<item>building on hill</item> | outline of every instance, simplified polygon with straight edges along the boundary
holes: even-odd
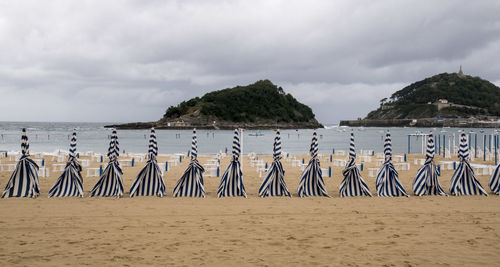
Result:
[[[460,65],[458,73],[459,78],[460,77],[464,77],[466,75],[464,75],[462,70],[462,66]]]

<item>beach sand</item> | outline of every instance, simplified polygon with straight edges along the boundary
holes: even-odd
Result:
[[[301,170],[283,159],[287,185],[293,194],[293,198],[258,198],[258,189],[262,180],[245,156],[244,169],[244,182],[249,198],[215,198],[220,177],[205,177],[207,199],[171,198],[173,187],[187,165],[187,159],[164,175],[168,194],[167,198],[148,197],[128,198],[128,192],[135,177],[145,163],[137,162],[135,167],[124,167],[124,181],[126,196],[120,199],[88,198],[89,192],[99,177],[84,177],[86,198],[47,199],[47,193],[60,173],[51,173],[51,177],[40,177],[41,195],[38,199],[0,199],[0,229],[3,239],[0,245],[0,265],[5,266],[43,265],[48,266],[74,265],[129,266],[154,265],[183,266],[203,265],[216,266],[281,266],[387,265],[406,266],[425,265],[497,265],[500,259],[500,198],[494,194],[489,196],[384,198],[380,197],[339,198],[338,188],[342,179],[340,166],[333,168],[333,178],[324,177],[331,198],[297,198],[297,188]],[[399,171],[404,188],[411,193],[411,183],[419,166],[412,164],[410,171]],[[440,181],[447,192],[452,171],[443,171]],[[361,173],[375,196],[375,178],[368,177],[366,169]],[[0,172],[0,186],[5,187],[11,172]],[[486,189],[490,176],[477,176]],[[221,174],[226,167],[230,157],[226,157],[221,164]],[[322,160],[322,167],[326,167],[330,164]],[[271,156],[260,157],[270,162]],[[201,157],[200,162],[204,163],[207,157]],[[307,154],[298,157],[308,159]],[[94,162],[91,167],[96,167],[99,163]]]

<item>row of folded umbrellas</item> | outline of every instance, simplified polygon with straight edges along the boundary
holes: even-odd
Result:
[[[4,190],[2,197],[39,197],[38,165],[29,157],[29,144],[26,130],[23,128],[21,143],[22,155]],[[156,160],[158,149],[155,131],[152,127],[149,141],[148,158],[145,166],[141,169],[130,190],[130,197],[141,196],[153,196],[164,197],[166,188],[161,172]],[[121,197],[124,193],[122,177],[123,173],[118,161],[120,151],[117,132],[113,129],[107,155],[109,161],[101,176],[90,193],[90,197]],[[49,197],[83,197],[83,179],[81,175],[82,168],[76,156],[76,132],[72,134],[67,164],[63,172],[49,191]],[[458,157],[460,161],[451,179],[450,188],[450,195],[487,195],[486,191],[475,177],[469,162],[468,140],[463,132],[461,136]],[[187,168],[175,185],[173,197],[205,197],[206,193],[204,188],[203,175],[204,169],[197,159],[197,147],[196,130],[193,130],[193,135],[190,154],[191,160]],[[447,195],[438,181],[439,171],[434,162],[435,148],[433,134],[428,135],[425,165],[419,169],[413,182],[414,195]],[[231,161],[221,178],[217,193],[218,197],[247,196],[243,182],[240,161],[240,131],[234,130]],[[299,197],[322,196],[329,197],[322,176],[318,154],[318,138],[314,131],[310,149],[311,158],[300,178],[298,192]],[[376,176],[376,187],[377,195],[387,197],[408,196],[399,179],[398,173],[392,163],[392,148],[390,131],[387,131],[384,146],[385,161]],[[277,196],[291,196],[284,179],[285,172],[281,162],[281,139],[279,129],[275,137],[273,147],[273,160],[259,189],[259,197]],[[355,162],[356,158],[354,135],[351,131],[349,154],[349,160],[343,172],[344,179],[340,185],[340,197],[368,196],[372,195]],[[500,195],[500,164],[494,172],[489,183],[492,193]]]

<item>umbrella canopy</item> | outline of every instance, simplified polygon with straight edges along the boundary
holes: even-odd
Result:
[[[385,140],[384,144],[384,148],[385,162],[379,170],[377,174],[376,180],[376,184],[377,192],[378,196],[390,197],[401,196],[408,196],[408,195],[399,180],[399,176],[397,172],[392,163],[392,149],[391,136],[389,131],[387,131]]]
[[[157,145],[155,129],[151,128],[149,143],[148,154],[148,160],[143,168],[139,173],[132,186],[130,189],[130,197],[141,196],[153,196],[164,197],[166,187],[162,175],[160,167],[158,166],[156,158],[158,154],[158,147]]]
[[[76,132],[74,131],[71,138],[68,159],[65,168],[63,172],[59,177],[54,185],[49,191],[49,197],[83,197],[83,179],[81,173],[82,168],[76,157]]]
[[[247,197],[242,177],[242,172],[239,159],[240,155],[240,146],[239,131],[235,128],[234,133],[232,151],[232,158],[230,163],[223,175],[222,175],[219,187],[217,191],[218,197],[227,197],[242,196]]]
[[[122,177],[123,173],[119,165],[118,159],[119,155],[119,144],[116,129],[113,128],[107,156],[108,154],[109,161],[102,175],[94,187],[91,192],[91,197],[99,196],[104,197],[121,197],[124,191],[123,186]]]
[[[428,136],[427,142],[426,155],[426,159],[425,163],[423,167],[419,169],[413,183],[413,188],[414,194],[418,196],[429,195],[437,195],[446,196],[446,194],[442,188],[439,182],[438,177],[440,173],[436,166],[434,162],[435,151],[435,147],[434,140],[432,132]]]
[[[500,163],[496,168],[493,174],[490,179],[489,184],[491,191],[495,194],[500,195]]]
[[[329,197],[329,196],[326,190],[324,182],[322,178],[322,171],[320,167],[320,161],[318,158],[318,143],[316,131],[314,130],[310,149],[311,159],[307,166],[304,170],[299,181],[298,194],[300,197],[319,196],[324,196]]]
[[[457,196],[460,195],[488,195],[484,189],[476,178],[474,174],[473,170],[469,163],[469,155],[468,142],[467,137],[465,133],[461,133],[460,141],[460,145],[458,155],[460,161],[452,177],[450,184],[450,194]]]
[[[33,160],[29,158],[29,143],[28,138],[26,133],[26,129],[22,128],[22,132],[21,145],[21,149],[22,155],[3,192],[2,198],[17,197],[27,197],[34,198],[40,195],[39,191],[38,166]]]
[[[366,183],[362,178],[359,170],[355,162],[356,156],[354,137],[353,131],[351,131],[349,153],[349,160],[346,167],[343,171],[344,178],[340,186],[339,192],[341,197],[366,196],[372,196]]]
[[[205,197],[206,195],[204,187],[203,176],[204,169],[201,165],[197,159],[197,142],[196,129],[193,129],[193,134],[192,139],[191,150],[190,154],[191,156],[191,161],[187,168],[178,181],[174,188],[173,193],[174,197]]]
[[[276,130],[276,135],[274,139],[273,150],[273,161],[270,166],[259,190],[259,197],[278,196],[286,196],[290,197],[291,195],[287,188],[284,178],[284,170],[282,164],[280,160],[282,158],[281,153],[281,144],[280,131]]]

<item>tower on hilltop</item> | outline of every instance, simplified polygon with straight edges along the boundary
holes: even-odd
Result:
[[[461,64],[458,72],[458,76],[460,77],[464,77],[463,70],[462,72],[462,67]]]

